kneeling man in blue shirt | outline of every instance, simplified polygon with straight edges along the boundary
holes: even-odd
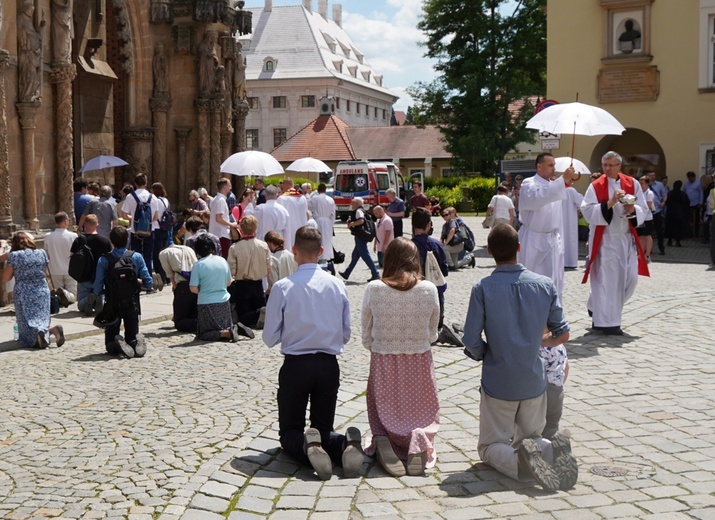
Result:
[[[498,266],[491,275],[483,279],[472,288],[464,330],[465,355],[473,359],[483,361],[482,370],[478,451],[483,463],[516,480],[534,480],[547,490],[568,489],[575,485],[578,474],[577,462],[571,453],[570,440],[558,431],[550,442],[540,436],[546,423],[547,383],[544,366],[539,353],[540,346],[552,347],[565,343],[569,338],[569,331],[554,283],[550,278],[529,271],[515,260],[520,246],[517,231],[507,224],[498,224],[488,235],[488,251]],[[510,317],[508,327],[504,320],[505,315]]]
[[[321,233],[308,225],[296,230],[293,253],[298,266],[296,272],[274,284],[268,300],[262,339],[270,348],[280,343],[284,361],[279,373],[278,403],[280,443],[283,449],[297,461],[311,465],[322,480],[329,480],[332,474],[332,462],[342,465],[345,478],[357,477],[364,460],[361,448],[361,434],[357,428],[350,426],[344,436],[333,431],[339,384],[340,372],[337,358],[350,338],[351,332],[349,301],[344,283],[322,270],[318,265],[318,260],[323,251]],[[310,428],[304,432],[307,405],[310,400]]]

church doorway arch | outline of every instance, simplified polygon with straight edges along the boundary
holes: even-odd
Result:
[[[636,128],[627,128],[623,135],[614,135],[604,136],[595,147],[590,158],[590,163],[592,170],[600,167],[602,156],[609,151],[617,151],[623,158],[622,172],[637,177],[646,169],[651,169],[655,171],[658,179],[667,174],[667,165],[665,155],[661,146],[655,138],[647,132]]]

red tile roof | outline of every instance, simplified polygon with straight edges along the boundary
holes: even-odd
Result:
[[[407,114],[403,111],[395,111],[395,116],[397,123],[401,126],[405,124],[407,118]]]
[[[320,116],[314,120],[270,152],[279,162],[291,162],[302,157],[314,157],[324,161],[336,161],[357,159],[347,135],[348,124],[336,116]]]
[[[357,159],[390,160],[394,158],[405,159],[442,158],[448,159],[452,157],[446,150],[442,134],[436,126],[428,126],[421,128],[409,125],[407,126],[368,127],[356,127],[348,128],[347,132]]]

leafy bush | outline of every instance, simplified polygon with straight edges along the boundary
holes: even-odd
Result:
[[[463,198],[461,187],[436,186],[426,190],[425,194],[428,198],[433,197],[437,198],[442,208],[445,208],[451,206],[456,206]]]
[[[455,206],[463,200],[463,193],[462,186],[466,186],[468,189],[470,203],[474,211],[484,213],[495,191],[493,178],[477,177],[466,178],[462,177],[445,177],[447,178],[430,179],[436,181],[432,187],[426,189],[425,193],[427,197],[435,197],[439,200],[442,207]],[[427,179],[425,179],[425,184],[428,184]]]

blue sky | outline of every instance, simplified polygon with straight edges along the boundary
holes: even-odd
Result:
[[[384,75],[384,84],[400,97],[395,106],[395,110],[405,110],[411,101],[405,92],[406,88],[419,81],[431,81],[434,77],[433,62],[423,57],[425,49],[418,45],[423,35],[416,27],[422,12],[422,0],[329,0],[328,14],[332,17],[332,5],[339,2],[342,6],[343,16],[343,27],[377,73]],[[294,5],[301,5],[301,0],[273,0],[273,6]],[[263,5],[263,0],[247,0],[246,7],[256,7]],[[317,11],[317,0],[313,0],[313,9]]]

